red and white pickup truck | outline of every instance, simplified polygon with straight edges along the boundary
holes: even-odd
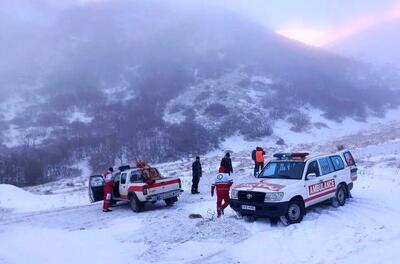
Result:
[[[153,168],[147,165],[138,167],[130,167],[129,165],[120,167],[118,171],[114,173],[114,183],[112,197],[112,203],[115,203],[119,201],[128,201],[133,211],[138,212],[145,210],[145,203],[150,202],[154,203],[160,200],[164,200],[167,206],[172,206],[178,199],[178,197],[183,190],[181,188],[181,180],[176,177],[163,177],[156,168]],[[91,202],[94,202],[103,200],[103,194],[104,180],[102,175],[92,175],[89,180],[89,195]]]

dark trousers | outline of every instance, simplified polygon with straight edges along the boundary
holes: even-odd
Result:
[[[260,171],[263,169],[264,165],[263,161],[262,163],[257,163],[256,161],[254,169],[254,176],[256,176],[259,172]]]
[[[201,178],[197,176],[193,176],[192,181],[192,185],[191,192],[193,193],[198,192],[198,187],[200,179]]]

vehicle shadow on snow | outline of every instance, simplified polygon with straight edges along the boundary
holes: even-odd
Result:
[[[303,221],[315,221],[319,219],[321,215],[325,216],[328,216],[338,218],[347,216],[344,210],[353,209],[355,205],[356,207],[357,201],[357,199],[353,198],[351,198],[346,200],[346,204],[343,206],[334,206],[331,201],[325,201],[318,204],[313,205],[307,208]]]
[[[304,222],[312,222],[318,220],[321,215],[335,217],[339,216],[337,213],[343,209],[355,208],[353,207],[358,204],[358,200],[354,198],[349,198],[351,199],[346,200],[346,204],[342,207],[343,206],[336,207],[332,205],[331,201],[325,201],[311,206],[306,209],[306,213],[302,222],[298,224],[292,224],[292,226],[300,225]],[[274,219],[263,217],[239,216],[235,214],[231,214],[228,218],[236,219],[246,225],[254,223],[261,224],[272,227],[288,227],[282,223],[279,218],[274,218]],[[344,214],[346,212],[341,212]]]
[[[139,212],[133,212],[131,208],[130,207],[129,202],[119,202],[116,204],[112,206],[112,210],[118,211],[123,210],[129,211],[133,214],[139,214],[155,212],[172,209],[177,209],[177,205],[175,204],[171,206],[167,206],[164,201],[159,201],[155,203],[147,203],[145,204],[145,208],[143,211]]]

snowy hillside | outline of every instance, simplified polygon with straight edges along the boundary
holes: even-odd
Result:
[[[315,206],[308,210],[302,223],[286,227],[280,223],[274,224],[265,219],[249,222],[236,216],[231,209],[227,209],[224,218],[215,219],[215,198],[210,197],[210,186],[223,151],[210,153],[202,159],[205,172],[200,185],[201,195],[189,195],[191,180],[190,173],[191,159],[186,159],[158,165],[163,174],[181,177],[185,191],[173,208],[167,208],[161,203],[148,206],[148,211],[134,214],[127,205],[118,206],[109,214],[101,213],[101,203],[88,204],[86,184],[88,178],[77,178],[72,181],[67,180],[30,188],[36,195],[8,185],[0,185],[1,196],[0,201],[0,263],[21,263],[29,259],[30,263],[61,263],[110,262],[159,263],[262,263],[266,261],[277,263],[396,263],[399,258],[400,234],[398,201],[400,201],[400,127],[398,121],[379,124],[373,123],[357,132],[351,132],[324,140],[314,139],[304,143],[295,140],[286,146],[267,148],[268,154],[281,150],[310,150],[313,154],[329,152],[338,144],[344,144],[352,150],[359,166],[359,178],[352,192],[353,198],[343,207],[335,208],[328,204]],[[246,147],[232,141],[230,145],[233,150],[234,179],[236,183],[255,180],[251,175],[252,167],[249,150],[251,143]],[[204,219],[188,219],[191,213],[201,214]],[[58,194],[44,195],[49,189]],[[108,250],[98,250],[106,245]]]

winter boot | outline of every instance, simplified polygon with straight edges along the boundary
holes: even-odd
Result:
[[[221,217],[222,213],[222,209],[217,209],[217,216],[218,218]]]

